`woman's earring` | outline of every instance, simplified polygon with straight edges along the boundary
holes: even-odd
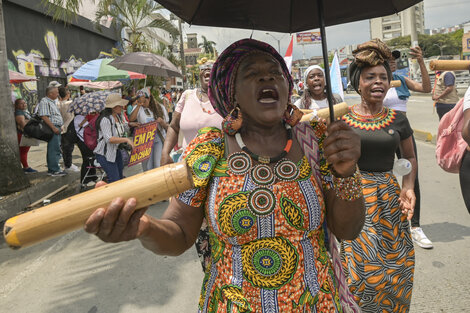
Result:
[[[238,106],[237,106],[223,119],[222,124],[222,130],[229,135],[233,136],[234,135],[238,132],[242,125],[243,119],[242,114]]]
[[[290,103],[288,103],[287,107],[284,113],[284,121],[292,127],[294,127],[301,119],[303,115],[303,112],[301,111],[295,106]]]

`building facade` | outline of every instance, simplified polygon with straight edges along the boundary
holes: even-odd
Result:
[[[464,33],[462,39],[462,58],[465,60],[470,60],[470,22],[467,23],[463,25]]]
[[[396,14],[372,19],[370,19],[370,31],[372,39],[378,38],[384,41],[390,40],[397,37],[411,35],[412,29],[411,21],[414,19],[416,26],[416,30],[418,34],[422,34],[425,32],[424,23],[424,3],[420,1],[420,3]]]
[[[38,81],[23,83],[16,86],[15,91],[15,96],[24,98],[28,104],[30,109],[45,95],[45,89],[50,81],[55,80],[65,84],[68,77],[87,61],[98,58],[102,52],[109,52],[116,44],[118,40],[116,32],[112,29],[103,27],[102,32],[98,32],[91,21],[83,16],[79,16],[66,26],[59,22],[54,22],[43,6],[37,5],[31,5],[31,0],[10,0],[3,2],[3,9],[6,39],[8,65],[9,69],[37,77]]]

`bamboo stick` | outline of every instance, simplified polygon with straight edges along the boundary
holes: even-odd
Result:
[[[327,120],[329,120],[329,108],[325,108],[317,110],[316,115],[314,114],[313,110],[301,110],[304,114],[301,119],[302,122],[309,121],[313,118],[318,117],[316,118],[321,118]],[[335,118],[341,117],[349,112],[349,108],[346,102],[342,102],[333,106],[334,110],[334,114]]]
[[[7,243],[11,248],[17,249],[35,244],[69,232],[82,227],[90,215],[98,208],[107,207],[113,198],[120,197],[126,200],[132,197],[137,198],[137,208],[142,208],[180,193],[192,187],[192,182],[189,170],[184,162],[172,164],[139,174],[74,196],[11,218],[6,221],[4,227],[4,236]]]
[[[430,63],[430,69],[434,71],[447,71],[466,70],[470,70],[470,60],[432,60]]]
[[[400,80],[392,80],[390,83],[390,87],[396,87],[394,88],[401,87],[402,84]]]

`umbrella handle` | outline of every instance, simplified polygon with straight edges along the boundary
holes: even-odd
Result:
[[[330,113],[329,116],[330,122],[334,122],[335,120],[333,104],[333,97],[331,87],[331,81],[329,64],[328,55],[325,26],[324,11],[323,0],[317,0],[318,15],[319,19],[320,27],[321,39],[323,58],[325,73],[326,87],[327,91],[328,105]]]

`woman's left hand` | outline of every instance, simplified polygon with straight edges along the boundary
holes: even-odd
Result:
[[[336,121],[328,125],[327,132],[327,136],[324,142],[324,151],[327,162],[332,165],[335,172],[342,177],[348,177],[353,175],[356,170],[356,165],[361,153],[361,146],[360,137],[343,121]]]
[[[414,213],[414,209],[416,200],[416,197],[413,189],[407,189],[403,188],[398,199],[400,208],[403,214],[407,215],[407,219],[410,221]]]

